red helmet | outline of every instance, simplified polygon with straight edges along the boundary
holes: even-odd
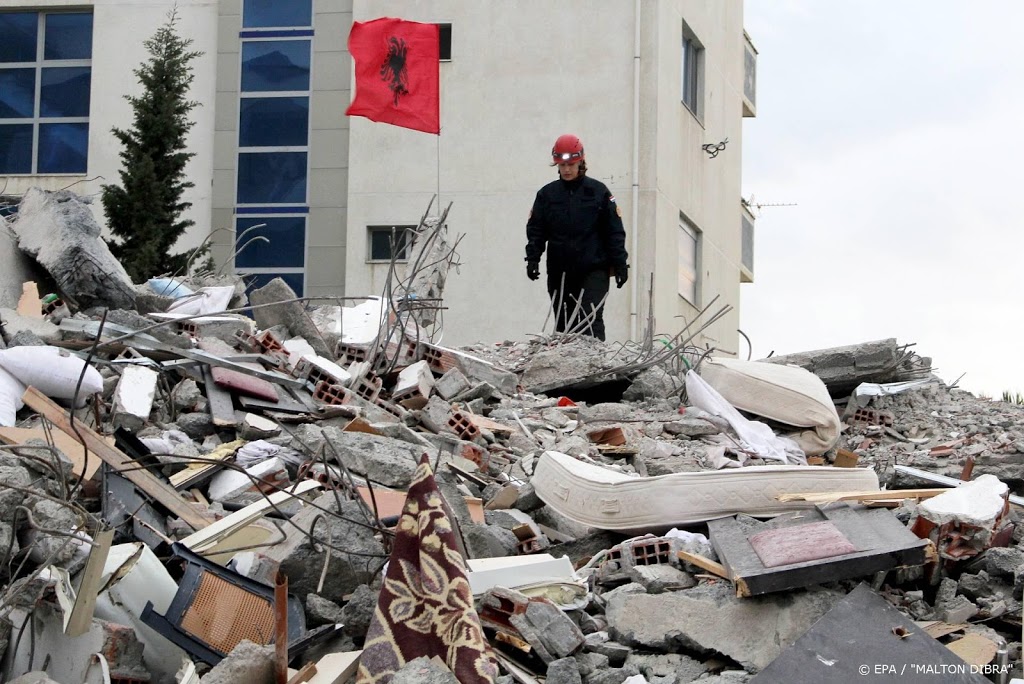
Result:
[[[577,136],[570,134],[564,134],[555,141],[552,151],[553,163],[571,163],[581,161],[585,159],[583,144]]]

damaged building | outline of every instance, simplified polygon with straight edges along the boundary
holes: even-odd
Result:
[[[25,279],[14,302],[0,309],[0,549],[0,646],[4,681],[28,682],[551,682],[658,684],[821,681],[1008,681],[1021,675],[1022,532],[1018,530],[1024,470],[1021,406],[981,399],[943,383],[911,345],[888,339],[755,361],[727,357],[694,342],[723,310],[709,308],[663,345],[651,330],[627,344],[541,331],[526,341],[450,346],[434,341],[455,251],[443,220],[423,219],[409,248],[416,268],[395,264],[388,297],[309,302],[279,278],[250,291],[238,277],[201,274],[134,284],[112,258],[86,205],[73,193],[27,192],[11,225]]]

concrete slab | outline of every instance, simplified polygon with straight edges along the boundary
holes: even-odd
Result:
[[[928,684],[941,681],[945,684],[982,684],[990,680],[973,671],[969,665],[869,588],[862,584],[834,607],[783,653],[751,680],[751,684],[790,684],[794,682],[844,682],[869,681],[873,683]]]

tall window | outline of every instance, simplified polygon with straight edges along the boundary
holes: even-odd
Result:
[[[282,277],[299,296],[304,295],[308,205],[310,103],[313,21],[311,0],[244,0],[241,53],[236,194],[236,242],[235,271],[245,275],[250,288],[259,287],[275,277]]]
[[[93,15],[89,12],[0,12],[0,156],[0,174],[84,174],[87,169]]]
[[[679,221],[680,231],[678,237],[678,294],[695,307],[699,307],[702,240],[701,231],[680,213]]]
[[[704,53],[704,49],[691,30],[684,24],[682,28],[681,63],[681,101],[698,119],[702,118],[702,93],[703,85],[702,80]]]

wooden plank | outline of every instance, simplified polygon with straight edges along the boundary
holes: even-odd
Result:
[[[316,675],[318,671],[315,663],[309,662],[287,680],[287,684],[302,684],[309,681],[312,677]]]
[[[681,550],[677,551],[677,557],[681,560],[701,568],[719,577],[730,580],[732,579],[723,565],[698,554],[694,554]]]
[[[215,383],[211,367],[207,365],[202,369],[209,409],[214,425],[224,427],[236,427],[237,423],[234,410],[232,394]]]
[[[69,435],[75,435],[75,430],[79,433],[89,450],[144,492],[195,529],[200,530],[215,521],[212,517],[198,511],[182,499],[175,490],[144,469],[140,469],[137,463],[120,451],[106,442],[100,435],[78,421],[73,428],[66,412],[51,400],[33,387],[28,387],[22,397],[25,404],[49,420],[61,430]]]
[[[342,684],[348,681],[357,671],[362,650],[357,651],[339,652],[326,654],[317,661],[317,673],[309,680],[308,684]]]
[[[969,625],[965,623],[955,624],[948,623],[936,620],[934,621],[919,621],[915,623],[931,636],[937,639],[948,634],[965,630]]]
[[[69,621],[65,627],[65,635],[69,637],[76,637],[86,633],[91,627],[96,602],[101,583],[104,566],[107,560],[114,534],[113,528],[98,531],[93,538],[93,544],[79,585]]]
[[[777,500],[784,502],[797,501],[805,501],[819,504],[843,501],[889,501],[896,500],[930,498],[950,490],[946,488],[931,488],[928,489],[886,490],[851,492],[812,493],[783,493],[777,496]]]
[[[60,431],[50,431],[49,436],[54,445],[72,461],[72,472],[79,477],[84,473],[85,479],[90,480],[98,470],[101,460],[93,453],[88,451],[82,443],[75,437]],[[47,442],[47,432],[42,428],[30,428],[0,427],[0,442],[12,445],[23,444],[31,439],[38,439]],[[108,444],[112,441],[107,438]]]

